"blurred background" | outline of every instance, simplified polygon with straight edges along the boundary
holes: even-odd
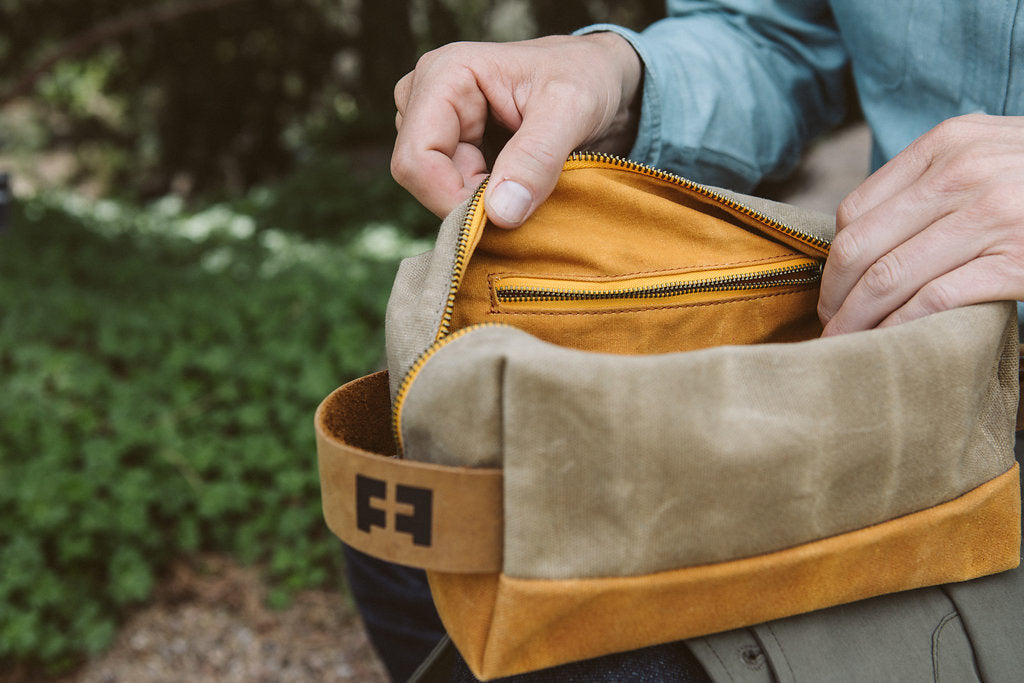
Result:
[[[391,180],[387,169],[393,135],[393,85],[424,51],[454,40],[510,40],[566,31],[600,20],[640,28],[662,14],[662,1],[418,0],[0,0],[0,681],[284,681],[379,680],[381,675],[347,601],[338,545],[322,523],[312,427],[314,407],[336,386],[381,365],[383,308],[399,258],[428,248],[438,222]]]

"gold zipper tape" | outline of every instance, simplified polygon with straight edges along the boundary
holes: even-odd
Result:
[[[477,329],[491,327],[508,326],[501,323],[486,322],[467,326],[438,339],[420,354],[413,363],[397,389],[392,409],[392,433],[399,457],[404,453],[404,444],[401,432],[401,416],[405,399],[411,386],[429,359],[448,344]]]

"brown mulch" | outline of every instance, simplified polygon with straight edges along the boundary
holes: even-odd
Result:
[[[265,588],[256,569],[245,568],[222,556],[206,556],[177,564],[158,590],[154,600],[126,621],[111,648],[73,673],[51,679],[29,671],[0,672],[0,683],[154,683],[188,681],[196,683],[293,683],[359,681],[364,683],[387,682],[387,676],[368,643],[352,603],[340,594],[318,591],[300,593],[286,610],[271,610],[265,604]]]

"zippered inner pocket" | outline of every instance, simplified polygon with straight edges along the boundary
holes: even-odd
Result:
[[[822,265],[819,260],[801,256],[765,263],[725,266],[707,269],[629,275],[607,278],[583,278],[567,276],[543,276],[519,274],[494,274],[490,277],[492,310],[498,313],[600,313],[713,303],[763,294],[787,288],[810,286],[820,280]]]

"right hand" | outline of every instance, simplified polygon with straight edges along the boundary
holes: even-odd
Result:
[[[513,134],[496,157],[484,201],[489,219],[503,228],[517,227],[548,197],[569,154],[579,148],[616,153],[628,152],[634,139],[642,76],[641,61],[629,43],[616,33],[604,32],[580,36],[554,36],[515,43],[455,43],[427,53],[395,87],[397,137],[391,164],[392,176],[432,212],[442,217],[471,195],[489,172],[482,148],[485,128],[490,118]]]

